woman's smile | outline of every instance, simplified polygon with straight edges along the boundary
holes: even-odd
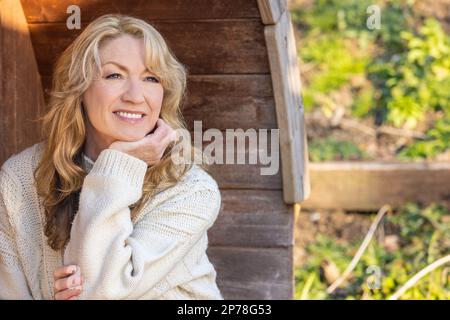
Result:
[[[128,123],[134,124],[138,124],[143,122],[146,115],[144,114],[136,113],[132,113],[124,112],[118,111],[120,112],[113,112],[114,115],[120,120],[124,121]]]

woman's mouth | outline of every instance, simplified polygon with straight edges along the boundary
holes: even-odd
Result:
[[[144,118],[147,115],[136,113],[132,113],[124,112],[118,111],[120,112],[113,112],[118,118],[119,119],[126,122],[134,124],[142,122]]]

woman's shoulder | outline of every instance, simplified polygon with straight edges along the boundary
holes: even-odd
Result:
[[[3,164],[1,168],[6,171],[19,175],[25,170],[30,170],[34,162],[38,160],[37,154],[38,156],[41,150],[42,150],[42,146],[43,142],[39,142],[9,157]]]
[[[187,171],[178,184],[178,185],[190,188],[201,189],[206,189],[214,191],[218,191],[219,189],[218,185],[215,179],[205,170],[201,167],[194,163],[191,168]]]
[[[15,189],[18,193],[20,188],[26,188],[30,187],[33,181],[33,173],[40,155],[39,156],[42,146],[42,142],[33,145],[9,157],[2,165],[0,171],[0,184],[6,187],[11,190]]]

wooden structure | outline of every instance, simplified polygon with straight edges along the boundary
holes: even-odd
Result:
[[[0,41],[0,71],[2,82],[0,97],[0,164],[11,155],[37,142],[39,127],[32,119],[46,111],[41,97],[50,89],[52,67],[57,57],[77,36],[88,23],[99,16],[109,13],[121,13],[141,18],[149,22],[161,32],[179,60],[188,67],[188,99],[183,110],[184,118],[192,131],[194,120],[203,120],[203,129],[216,128],[225,132],[226,128],[257,129],[280,129],[281,168],[276,175],[260,175],[260,164],[213,165],[211,173],[219,184],[222,196],[222,208],[218,219],[209,232],[210,245],[208,254],[218,273],[218,284],[226,299],[292,299],[294,288],[293,264],[294,226],[294,210],[308,195],[306,136],[304,131],[302,103],[300,97],[300,83],[294,36],[285,0],[193,0],[189,1],[171,0],[126,0],[1,0]],[[67,7],[74,4],[81,8],[81,30],[66,28]]]
[[[450,162],[422,162],[412,163],[390,162],[325,162],[323,163],[310,163],[309,168],[311,183],[311,196],[302,204],[302,208],[311,209],[337,209],[363,211],[378,211],[383,205],[388,204],[394,208],[401,206],[408,202],[416,202],[426,205],[433,203],[440,203],[450,209]]]

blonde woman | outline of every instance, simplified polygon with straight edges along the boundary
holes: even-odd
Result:
[[[0,299],[223,299],[216,283],[216,271],[206,255],[208,242],[207,231],[216,220],[221,204],[221,197],[216,181],[200,166],[187,161],[175,164],[170,155],[174,147],[180,144],[193,155],[197,152],[186,139],[178,140],[176,130],[185,128],[180,111],[186,80],[186,70],[172,55],[161,35],[151,26],[142,20],[120,15],[105,15],[93,21],[65,51],[56,64],[48,113],[43,118],[43,141],[9,158],[0,170]]]

